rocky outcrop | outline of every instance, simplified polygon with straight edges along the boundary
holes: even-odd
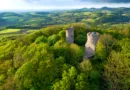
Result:
[[[99,33],[95,32],[91,32],[87,33],[87,41],[85,45],[85,52],[84,59],[88,59],[93,57],[95,54],[96,45],[99,39],[100,35]]]

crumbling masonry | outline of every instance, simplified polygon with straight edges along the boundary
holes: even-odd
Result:
[[[66,41],[70,44],[74,43],[74,27],[72,26],[73,27],[69,27],[66,31]]]
[[[88,57],[88,59],[93,57],[95,54],[96,49],[96,45],[99,39],[100,35],[99,33],[95,32],[90,32],[88,33],[87,34],[87,41],[85,45],[85,52],[84,59],[87,59]]]

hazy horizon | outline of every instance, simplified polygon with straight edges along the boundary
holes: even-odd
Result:
[[[45,0],[47,1],[43,0],[3,0],[5,1],[1,1],[0,6],[0,11],[4,11],[2,12],[7,11],[34,11],[49,10],[61,10],[76,9],[85,8],[83,7],[88,8],[100,8],[105,6],[108,7],[118,8],[119,7],[128,7],[129,9],[130,5],[130,1],[128,0],[123,1],[125,0],[54,0],[56,1],[50,0]]]

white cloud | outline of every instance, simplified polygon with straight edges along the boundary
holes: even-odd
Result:
[[[80,2],[75,2],[75,0],[45,0],[47,1],[43,0],[4,0],[0,1],[0,10],[20,10],[25,9],[23,10],[34,9],[63,9],[76,8],[81,6],[82,5],[78,3]]]
[[[22,9],[24,7],[28,7],[28,4],[26,3],[22,0],[1,0],[0,3],[0,9],[2,10],[4,10],[8,9],[6,10],[17,9]]]

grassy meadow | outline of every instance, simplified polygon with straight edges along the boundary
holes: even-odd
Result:
[[[4,29],[6,30],[1,30],[0,33],[1,34],[11,33],[18,32],[21,30],[19,29]]]
[[[33,30],[35,29],[3,29],[5,30],[1,30],[0,33],[0,39],[8,37],[17,36],[26,34],[39,30],[37,29]]]

